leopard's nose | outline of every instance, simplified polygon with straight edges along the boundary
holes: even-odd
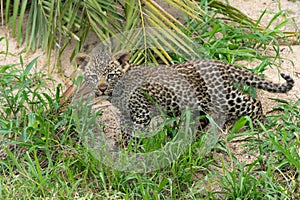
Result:
[[[107,85],[98,85],[98,90],[102,92],[103,94],[107,89]]]
[[[104,92],[108,89],[108,85],[104,77],[101,77],[98,83],[97,88],[97,89],[100,94],[100,95],[104,94]]]

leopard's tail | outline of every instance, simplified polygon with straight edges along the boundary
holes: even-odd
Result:
[[[294,85],[294,81],[291,76],[287,75],[283,73],[280,74],[283,79],[285,79],[286,83],[281,84],[279,83],[274,83],[263,78],[251,72],[247,71],[246,74],[247,74],[245,77],[245,72],[244,69],[242,73],[236,73],[234,78],[237,82],[245,84],[256,88],[265,90],[270,92],[277,93],[286,93],[292,89]]]

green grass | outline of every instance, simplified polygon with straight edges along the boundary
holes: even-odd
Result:
[[[2,141],[0,167],[0,199],[144,199],[295,199],[300,198],[300,187],[299,172],[300,168],[299,149],[300,115],[299,100],[295,102],[273,99],[279,103],[274,109],[280,113],[266,117],[265,123],[260,123],[256,129],[250,126],[240,131],[248,118],[239,120],[232,131],[218,139],[216,144],[209,147],[210,151],[203,154],[202,150],[205,133],[191,144],[183,154],[167,166],[147,173],[134,173],[115,170],[105,165],[87,149],[76,127],[77,120],[72,107],[68,105],[63,111],[61,106],[62,92],[59,84],[54,91],[50,90],[45,82],[48,76],[34,70],[38,57],[27,65],[23,64],[22,56],[20,62],[0,66],[0,132]],[[204,46],[198,53],[204,52],[210,58],[219,59],[229,63],[234,63],[239,60],[259,60],[260,64],[252,71],[261,75],[267,67],[279,66],[280,56],[278,35],[283,34],[278,27],[263,30],[255,23],[245,22],[240,26],[225,23],[212,14],[203,16],[201,24],[198,20],[189,19],[186,24],[188,28],[187,35]],[[152,140],[145,141],[145,151],[153,147],[159,150],[160,144],[156,141],[165,142],[166,133],[162,133]],[[276,52],[273,56],[265,54],[267,45],[271,45]],[[242,149],[238,156],[236,151],[229,146],[236,143]],[[251,155],[252,159],[246,163],[237,159],[241,156],[246,157]],[[183,61],[181,57],[173,55],[174,62]],[[274,15],[270,23],[281,14]],[[168,133],[173,134],[174,130],[169,128]],[[8,54],[7,50],[1,54]],[[251,95],[256,92],[250,90]]]

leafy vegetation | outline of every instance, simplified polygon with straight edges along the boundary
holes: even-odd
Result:
[[[62,53],[71,40],[77,41],[76,46],[71,56],[71,60],[77,52],[81,49],[86,39],[87,33],[91,30],[96,33],[100,40],[103,41],[111,37],[127,31],[139,28],[143,30],[147,27],[154,27],[166,30],[171,28],[173,33],[165,32],[167,38],[171,38],[173,48],[178,51],[184,49],[192,50],[189,46],[192,38],[196,36],[204,47],[208,47],[209,56],[216,58],[224,57],[233,63],[234,59],[233,56],[249,54],[256,57],[258,47],[270,44],[278,48],[278,39],[286,39],[293,36],[299,36],[299,33],[293,32],[286,33],[280,30],[280,28],[290,22],[287,18],[274,28],[269,28],[273,21],[285,15],[284,11],[275,14],[266,27],[259,24],[264,12],[258,21],[253,20],[228,4],[213,0],[200,0],[196,2],[189,0],[181,1],[165,0],[165,3],[175,10],[172,12],[161,7],[155,0],[140,1],[132,0],[124,0],[108,1],[104,0],[86,1],[71,0],[61,1],[1,1],[3,8],[2,19],[11,29],[12,37],[16,37],[17,42],[21,44],[25,43],[27,51],[36,49],[42,47],[47,53],[49,61],[53,49],[57,50],[58,54],[57,59],[58,65],[60,60]],[[171,45],[165,45],[155,44],[158,50],[154,50],[156,55],[166,62],[171,60],[165,47]],[[185,18],[189,21],[187,24],[174,15],[178,12],[181,19]],[[220,35],[223,35],[223,40],[218,40]],[[246,46],[242,48],[246,44],[251,44],[251,47]],[[142,31],[146,35],[150,33]],[[217,50],[217,52],[210,52],[213,50]],[[228,23],[223,23],[225,19]],[[160,49],[164,53],[159,53]],[[121,37],[118,41],[122,41]]]
[[[146,173],[131,173],[114,170],[105,165],[84,146],[81,139],[74,129],[76,120],[71,106],[61,104],[63,98],[60,84],[53,91],[49,89],[46,82],[48,76],[35,70],[37,58],[25,66],[21,56],[19,63],[0,65],[0,130],[2,141],[0,155],[0,199],[38,198],[65,199],[200,199],[300,199],[300,182],[299,177],[300,163],[299,154],[300,100],[292,102],[275,99],[280,104],[273,109],[281,113],[266,117],[265,123],[260,123],[258,128],[249,127],[244,130],[238,130],[245,124],[244,120],[239,120],[231,134],[224,134],[205,156],[199,156],[199,150],[203,143],[201,139],[196,141],[177,159],[165,168]],[[253,71],[261,74],[267,67],[274,64],[281,59],[279,47],[285,34],[279,29],[290,21],[284,21],[272,29],[273,22],[285,13],[281,12],[275,14],[268,27],[264,27],[259,24],[261,20],[254,21],[235,9],[217,1],[184,1],[165,1],[178,9],[187,16],[186,21],[182,22],[160,7],[153,1],[136,1],[132,0],[116,1],[67,1],[5,1],[5,22],[11,26],[13,35],[21,43],[25,42],[28,51],[41,47],[51,55],[52,49],[58,49],[60,56],[70,39],[78,40],[78,44],[71,57],[81,48],[89,30],[93,30],[101,40],[105,39],[117,33],[139,27],[154,26],[162,28],[172,28],[176,34],[201,44],[206,56],[232,63],[238,60],[260,60],[261,64]],[[269,44],[275,51],[275,55],[271,56],[264,53]],[[171,62],[183,61],[181,57],[176,54],[169,57]],[[234,151],[233,144],[237,144],[240,152]],[[28,22],[27,28],[21,27]],[[0,41],[8,42],[4,37]],[[242,161],[245,156],[247,162]],[[6,50],[3,54],[10,53]]]

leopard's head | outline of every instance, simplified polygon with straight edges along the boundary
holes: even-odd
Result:
[[[128,71],[130,67],[129,60],[129,53],[126,51],[122,51],[112,54],[106,51],[98,52],[94,55],[89,55],[84,53],[80,53],[74,58],[82,71],[84,75],[84,79],[88,86],[93,89],[97,97],[102,96],[110,96],[116,84],[124,74]]]

